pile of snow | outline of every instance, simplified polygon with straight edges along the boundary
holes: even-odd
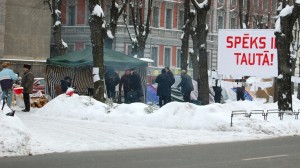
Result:
[[[196,130],[200,130],[214,132],[228,132],[254,135],[273,136],[296,135],[300,134],[300,122],[292,117],[285,115],[284,120],[280,121],[277,115],[270,115],[266,122],[261,115],[257,115],[250,118],[239,116],[234,116],[234,127],[230,127],[230,118],[232,110],[246,110],[249,112],[252,110],[259,110],[278,109],[277,104],[264,104],[261,100],[260,102],[244,101],[235,101],[224,104],[213,104],[205,106],[199,106],[189,103],[172,102],[166,105],[150,114],[146,112],[147,105],[142,103],[138,103],[114,105],[114,107],[108,113],[106,105],[88,97],[75,95],[70,97],[64,95],[60,95],[34,114],[38,115],[54,117],[69,118],[85,120],[92,120],[105,123],[116,124],[122,124],[134,126],[153,127],[164,129]],[[300,102],[294,98],[294,109],[300,107]]]
[[[9,112],[10,112],[10,110],[6,105],[4,109],[4,110],[0,112],[0,157],[7,156],[26,155],[30,154],[30,146],[29,148],[30,135],[29,133],[19,118],[16,116],[13,117],[4,115]]]
[[[36,114],[39,115],[57,117],[62,117],[79,119],[86,120],[93,119],[97,119],[103,117],[107,112],[107,105],[87,96],[80,96],[76,94],[69,96],[65,94],[62,94],[57,97],[48,103],[42,108],[36,111]]]

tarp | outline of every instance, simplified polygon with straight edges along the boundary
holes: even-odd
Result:
[[[74,67],[89,66],[93,66],[93,59],[92,50],[93,49],[89,48],[84,50],[69,53],[62,56],[58,56],[51,58],[47,59],[47,65],[57,66],[68,67]],[[123,67],[133,68],[138,67],[147,67],[148,63],[119,52],[107,49],[104,49],[104,63],[106,66]]]

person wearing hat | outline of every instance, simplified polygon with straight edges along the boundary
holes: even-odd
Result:
[[[24,73],[22,80],[21,85],[23,88],[23,95],[25,107],[26,108],[21,111],[25,112],[29,112],[30,110],[30,98],[29,94],[31,94],[33,89],[34,77],[34,76],[30,70],[31,70],[31,65],[25,63],[23,67]]]
[[[2,65],[3,70],[0,73],[0,83],[3,94],[2,95],[2,101],[5,97],[7,101],[6,102],[8,107],[11,107],[12,97],[12,88],[14,81],[16,81],[18,79],[18,75],[14,73],[10,68],[9,70],[10,63],[8,62],[3,62]]]

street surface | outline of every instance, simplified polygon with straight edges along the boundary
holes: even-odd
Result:
[[[158,148],[130,150],[108,151],[100,151],[73,153],[59,153],[37,156],[14,157],[6,158],[0,158],[0,168],[284,168],[295,168],[300,166],[300,137],[294,136],[296,137],[288,137],[264,140],[238,142],[200,145]]]

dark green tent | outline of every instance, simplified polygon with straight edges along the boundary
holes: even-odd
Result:
[[[47,59],[47,65],[59,66],[66,67],[72,67],[89,66],[93,66],[93,59],[92,50],[91,48],[80,51],[73,52],[65,55]],[[146,67],[148,66],[147,62],[145,62],[127,55],[119,52],[107,49],[104,49],[104,63],[106,66],[125,67]]]
[[[55,91],[55,85],[59,85],[61,80],[65,77],[68,76],[72,78],[73,86],[76,86],[76,91],[80,94],[87,94],[88,88],[93,88],[93,74],[92,76],[93,60],[92,49],[91,48],[80,51],[78,51],[55,57],[47,59],[46,77],[48,94],[54,97],[56,96]],[[119,52],[107,49],[104,49],[104,62],[105,66],[111,66],[117,71],[123,71],[127,68],[135,68],[141,77],[142,82],[142,86],[145,97],[146,97],[146,75],[148,63],[140,60]],[[120,72],[119,75],[123,75]]]

